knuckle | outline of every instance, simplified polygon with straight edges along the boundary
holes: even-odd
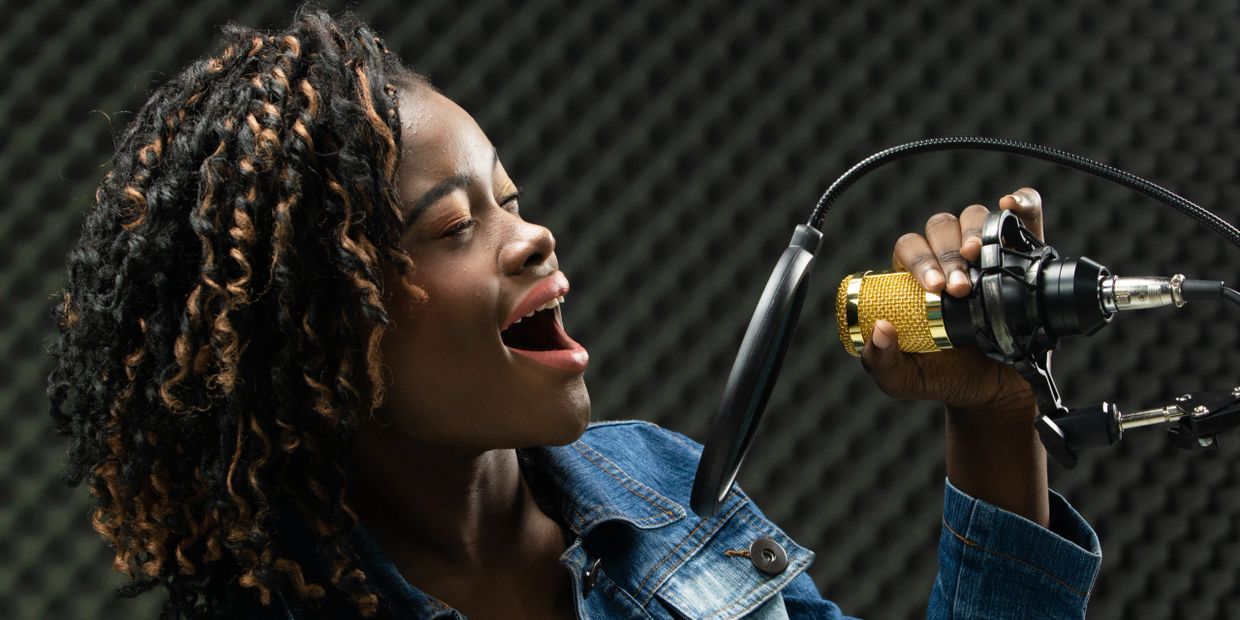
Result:
[[[941,212],[935,214],[928,219],[927,224],[927,229],[941,227],[951,225],[958,225],[958,218],[953,214],[945,212]]]
[[[932,255],[928,253],[919,253],[909,257],[905,264],[907,269],[911,272],[921,272],[923,267],[933,267],[930,263],[933,259]]]
[[[964,259],[958,249],[948,250],[939,253],[937,257],[941,264],[956,264],[964,262]]]

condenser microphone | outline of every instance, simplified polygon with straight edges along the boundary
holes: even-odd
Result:
[[[1117,312],[1183,306],[1190,301],[1222,298],[1224,282],[1187,279],[1181,273],[1170,277],[1130,277],[1110,275],[1105,267],[1086,257],[1062,259],[1048,257],[1022,278],[996,278],[992,284],[984,281],[978,268],[968,269],[972,287],[969,295],[961,298],[927,291],[908,271],[858,272],[845,277],[838,287],[835,306],[839,337],[846,352],[858,357],[879,318],[890,321],[897,329],[900,350],[907,352],[933,352],[961,346],[977,346],[1025,337],[1053,339],[1091,335],[1106,325]]]

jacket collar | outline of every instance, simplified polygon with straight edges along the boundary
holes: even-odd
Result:
[[[685,518],[685,508],[627,473],[613,461],[583,440],[579,440],[565,446],[541,447],[529,450],[535,470],[547,475],[555,488],[554,494],[564,521],[578,535],[584,537],[599,524],[609,521],[622,521],[640,529],[651,529],[661,527]]]
[[[584,441],[579,440],[565,446],[531,448],[524,451],[534,467],[526,473],[532,476],[546,475],[555,488],[547,490],[559,508],[561,517],[574,532],[583,538],[598,525],[613,520],[623,521],[641,529],[657,528],[684,519],[687,513],[683,507],[625,472],[614,462]],[[354,531],[354,543],[367,563],[368,572],[386,595],[387,602],[394,609],[416,610],[418,617],[460,619],[461,615],[443,603],[409,585],[366,530],[359,525]]]
[[[686,518],[685,508],[629,474],[613,461],[580,438],[569,445],[523,449],[532,467],[525,472],[532,477],[545,476],[552,489],[544,489],[567,526],[583,539],[598,525],[610,521],[621,521],[640,529],[658,528]],[[407,583],[370,534],[360,525],[353,531],[353,541],[361,555],[369,576],[385,594],[382,598],[393,609],[415,610],[420,618],[461,618],[459,613]],[[284,524],[286,532],[294,543],[293,548],[308,549],[309,534],[297,519],[287,518]],[[320,580],[327,577],[327,568],[318,560],[307,557],[301,560],[314,567],[310,573]]]

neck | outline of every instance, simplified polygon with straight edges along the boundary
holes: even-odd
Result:
[[[411,565],[460,574],[487,574],[509,567],[517,567],[559,542],[562,551],[562,534],[550,519],[541,512],[521,474],[515,449],[471,450],[418,443],[391,429],[381,429],[364,422],[358,429],[353,457],[355,480],[351,481],[351,499],[362,523],[403,570]]]

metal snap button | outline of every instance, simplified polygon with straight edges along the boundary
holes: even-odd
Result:
[[[601,558],[597,558],[583,573],[583,596],[587,596],[596,582],[600,571]]]
[[[781,545],[771,538],[763,536],[754,540],[749,548],[751,561],[758,570],[769,575],[778,575],[786,569],[788,564],[787,554]]]

